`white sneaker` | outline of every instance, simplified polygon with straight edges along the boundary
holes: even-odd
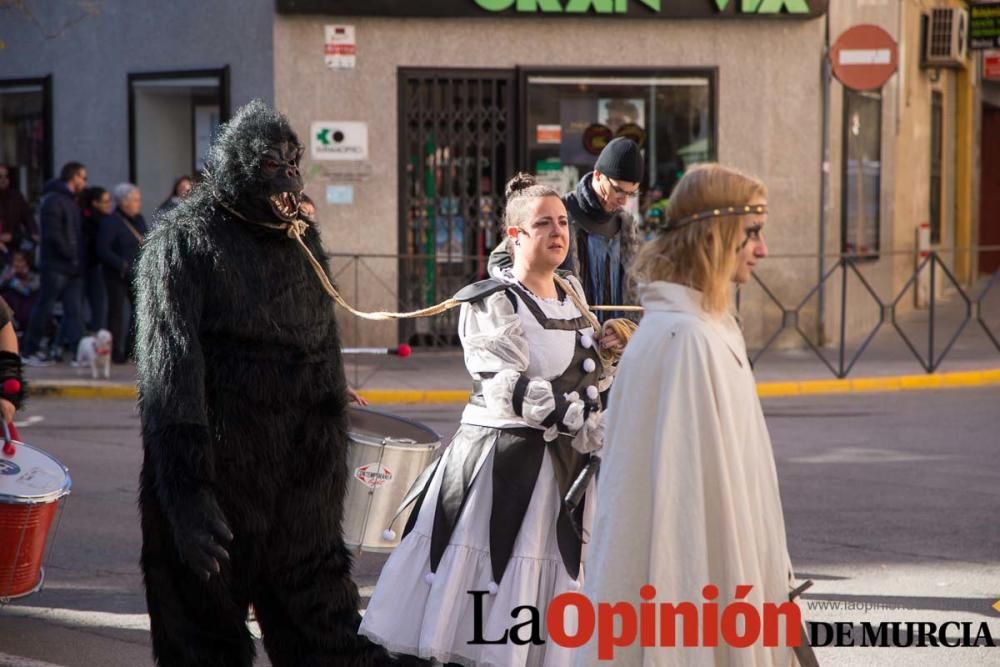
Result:
[[[23,363],[28,366],[39,367],[51,366],[53,362],[40,353],[36,353],[23,358]]]

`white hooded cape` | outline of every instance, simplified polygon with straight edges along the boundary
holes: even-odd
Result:
[[[719,588],[719,614],[734,597],[737,585],[754,586],[746,600],[760,612],[764,602],[784,603],[794,582],[786,545],[784,522],[772,449],[740,329],[732,315],[710,316],[700,306],[701,293],[676,283],[655,282],[641,287],[640,296],[646,312],[620,363],[606,416],[606,441],[598,485],[598,501],[584,592],[593,603],[629,601],[639,609],[641,587],[649,583],[656,588],[655,602],[694,602],[702,625],[703,586],[713,584]],[[765,648],[761,640],[748,648],[731,648],[721,640],[716,648],[640,648],[638,638],[632,647],[616,650],[613,663],[596,661],[596,638],[578,651],[576,665],[616,664],[621,665],[762,667],[795,663],[782,634],[779,648]]]

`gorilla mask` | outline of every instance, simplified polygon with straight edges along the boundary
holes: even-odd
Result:
[[[284,223],[296,219],[303,183],[299,165],[303,152],[303,147],[284,116],[272,110],[262,100],[255,100],[238,110],[231,120],[222,127],[209,152],[207,178],[216,198],[248,219],[261,222],[276,221]]]

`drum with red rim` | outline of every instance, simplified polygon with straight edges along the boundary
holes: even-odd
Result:
[[[67,469],[58,461],[45,452],[20,442],[13,441],[15,452],[11,455],[0,452],[0,599],[15,598],[30,594],[40,588],[44,578],[43,564],[50,528],[63,498],[70,493],[71,481]]]

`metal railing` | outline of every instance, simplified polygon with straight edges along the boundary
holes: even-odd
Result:
[[[849,374],[879,332],[886,326],[891,327],[904,345],[928,374],[936,371],[970,323],[979,324],[995,351],[1000,354],[999,328],[995,330],[984,316],[987,298],[994,294],[998,296],[996,325],[1000,325],[1000,289],[995,289],[1000,280],[1000,270],[994,272],[981,287],[961,284],[941,255],[1000,252],[1000,245],[927,251],[900,288],[884,300],[859,267],[872,261],[868,256],[840,255],[817,283],[793,306],[788,307],[756,272],[753,276],[754,282],[781,311],[780,326],[771,332],[762,346],[750,352],[751,362],[754,366],[785,332],[793,332],[836,378],[844,378]],[[837,309],[839,317],[838,334],[833,350],[837,361],[831,361],[818,342],[802,327],[802,313],[807,304],[835,277],[839,278],[836,287],[839,298]],[[864,291],[878,308],[878,320],[866,333],[849,335],[847,325],[851,300],[848,282],[852,276],[858,280]],[[900,307],[912,289],[916,300],[922,299],[927,303],[909,309],[918,312],[926,309],[926,355],[919,349],[914,337],[906,332],[899,319]],[[939,322],[939,309],[943,301],[952,305],[956,300],[962,304],[962,311],[954,331],[942,346],[936,334]],[[880,258],[898,256],[920,257],[914,251],[881,254]],[[948,282],[949,293],[945,297],[939,283],[939,271]],[[849,347],[858,340],[854,353],[849,353]],[[738,293],[737,306],[739,311],[742,300]],[[921,286],[925,273],[927,283]]]
[[[780,294],[778,282],[755,271],[752,283],[737,293],[737,308],[747,329],[764,330],[757,339],[764,341],[749,351],[754,366],[785,336],[795,336],[801,348],[809,350],[837,379],[847,377],[878,334],[886,328],[894,332],[902,345],[927,373],[935,373],[970,324],[983,330],[993,351],[1000,355],[1000,271],[964,285],[948,265],[948,257],[1000,256],[1000,246],[975,247],[938,249],[917,255],[916,251],[882,252],[877,259],[888,263],[882,266],[870,256],[831,255],[823,276],[799,299]],[[362,310],[415,310],[432,304],[429,299],[444,300],[464,285],[486,277],[487,255],[467,255],[450,264],[437,264],[435,255],[360,254],[330,253],[331,271],[344,296]],[[398,340],[433,347],[457,346],[457,309],[426,321],[405,321],[398,326]],[[878,311],[870,326],[849,325],[849,314],[863,297]],[[779,262],[810,261],[809,273],[813,275],[817,254],[789,254],[769,256],[764,266],[777,267]],[[760,308],[747,310],[747,302],[773,304],[779,312],[777,327],[768,327]],[[363,326],[373,326],[355,318],[345,326],[355,345],[362,340]],[[398,277],[415,275],[407,263],[418,263],[427,278],[402,284]],[[827,315],[835,319],[836,339],[828,341],[822,322]],[[940,336],[937,330],[942,323],[956,326],[948,336]],[[880,270],[881,281],[874,281],[864,273]],[[925,302],[913,307],[906,297],[910,294]],[[881,295],[872,282],[890,283]],[[927,328],[923,333],[913,334],[913,326]],[[825,304],[819,313],[813,301]],[[754,298],[751,291],[760,289],[761,294]],[[803,287],[797,273],[795,285]],[[808,323],[809,315],[820,324]],[[941,315],[947,305],[948,319]],[[894,288],[904,276],[902,287]]]

